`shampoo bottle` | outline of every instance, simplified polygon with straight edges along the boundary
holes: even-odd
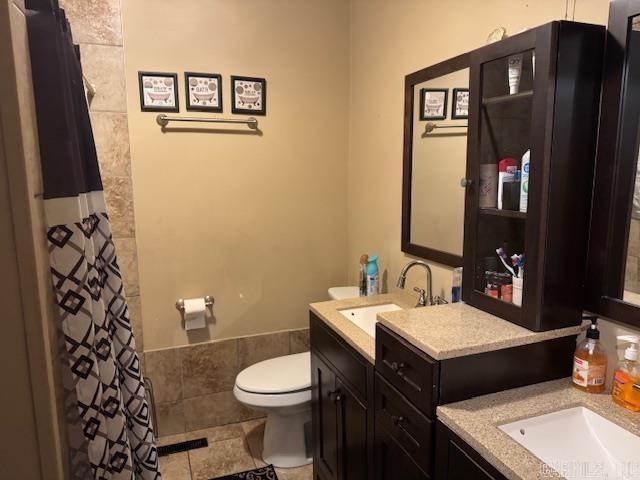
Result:
[[[573,386],[578,389],[591,393],[602,393],[605,388],[605,382],[607,363],[607,357],[599,342],[600,333],[597,327],[597,318],[594,317],[590,319],[592,323],[586,333],[586,339],[579,344],[574,354],[573,377]]]
[[[617,336],[618,340],[625,341],[630,343],[629,347],[625,350],[624,359],[618,365],[614,373],[612,392],[612,397],[615,402],[620,405],[631,411],[640,412],[640,370],[639,353],[638,349],[640,341],[639,336],[629,335],[627,336]]]
[[[521,169],[520,196],[520,200],[519,208],[520,212],[527,212],[528,196],[528,192],[530,156],[530,150],[527,150],[522,158]]]
[[[367,270],[366,271],[367,291],[367,295],[375,295],[379,293],[379,277],[377,259],[378,261],[378,255],[368,256]]]

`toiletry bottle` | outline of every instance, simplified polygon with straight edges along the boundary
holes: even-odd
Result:
[[[367,296],[367,282],[366,271],[368,260],[368,254],[362,254],[360,258],[359,279],[359,296]]]
[[[379,293],[379,284],[378,263],[377,265],[378,255],[368,256],[367,270],[366,268],[367,295],[375,295]]]
[[[495,163],[480,164],[479,185],[479,208],[497,208],[498,171],[498,165]]]
[[[521,169],[520,196],[520,203],[519,208],[520,212],[527,212],[528,196],[529,170],[530,160],[530,150],[527,150],[522,158]]]
[[[508,58],[508,75],[509,91],[510,95],[517,94],[519,91],[520,82],[522,70],[523,54],[514,54]]]
[[[507,157],[500,160],[498,164],[498,184],[497,201],[498,209],[503,209],[503,195],[504,183],[509,182],[513,182],[515,179],[515,173],[518,168],[518,162],[514,159],[510,157]]]
[[[452,303],[460,302],[461,298],[462,279],[463,269],[462,267],[458,267],[453,270],[452,291]]]
[[[597,327],[597,317],[590,318],[592,323],[586,333],[586,339],[579,344],[574,354],[573,377],[573,386],[578,389],[591,393],[602,393],[605,388],[605,380],[607,364],[607,357],[599,342],[600,333]]]
[[[639,336],[629,335],[627,336],[617,336],[618,340],[629,342],[630,344],[625,351],[624,358],[615,369],[614,374],[612,392],[612,399],[618,404],[629,410],[636,412],[640,412],[640,377],[639,346],[640,340]]]

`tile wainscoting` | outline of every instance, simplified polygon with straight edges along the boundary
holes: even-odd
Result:
[[[232,391],[237,373],[243,369],[262,360],[309,350],[309,329],[300,329],[224,340],[145,352],[145,375],[153,382],[158,423],[157,432],[160,437],[238,422],[261,417],[262,413],[246,408],[237,402]]]

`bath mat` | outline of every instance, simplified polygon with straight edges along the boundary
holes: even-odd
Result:
[[[221,477],[217,477],[210,480],[277,480],[278,478],[274,469],[272,465],[267,465],[269,466],[254,469],[239,473],[229,475]]]
[[[201,438],[158,447],[158,456],[160,457],[181,452],[187,451],[192,449],[203,448],[208,446],[207,438]]]

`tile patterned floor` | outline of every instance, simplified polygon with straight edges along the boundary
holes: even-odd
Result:
[[[265,418],[246,422],[227,425],[181,434],[162,437],[158,440],[158,445],[165,445],[203,437],[208,439],[208,447],[170,455],[160,458],[160,466],[162,474],[164,480],[208,480],[213,478],[247,470],[265,465],[261,457]],[[276,469],[279,480],[312,480],[312,466],[308,465],[303,467],[290,469]]]

